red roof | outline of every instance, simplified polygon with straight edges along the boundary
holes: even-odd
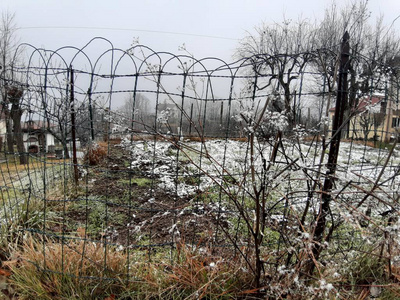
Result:
[[[373,106],[377,104],[383,100],[384,98],[384,96],[380,96],[374,95],[372,97],[368,96],[365,96],[359,99],[358,104],[357,106],[352,109],[357,112],[361,112],[365,110],[367,106]],[[333,107],[329,109],[329,112],[335,112],[335,107]]]
[[[382,97],[378,96],[372,96],[371,98],[367,96],[362,98],[361,98],[356,109],[357,111],[361,112],[365,110],[367,106],[373,106],[377,104],[383,100],[383,95]]]
[[[42,130],[47,128],[47,122],[39,120],[28,120],[30,121],[22,122],[22,130]],[[50,123],[50,127],[55,127],[55,124]]]

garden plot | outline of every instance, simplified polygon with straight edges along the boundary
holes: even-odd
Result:
[[[165,141],[136,141],[132,142],[125,140],[120,145],[131,152],[131,168],[139,170],[146,176],[156,178],[158,188],[178,197],[190,198],[197,194],[212,191],[216,194],[212,197],[215,204],[237,216],[236,207],[230,203],[232,195],[239,198],[239,193],[251,193],[250,174],[251,157],[249,143],[230,140],[208,140],[203,143],[187,141],[181,141],[175,144]],[[263,174],[263,158],[268,162],[274,145],[268,143],[257,143],[252,159],[258,185],[264,177],[271,191],[268,205],[272,206],[271,216],[281,218],[284,206],[290,206],[299,212],[303,210],[307,202],[313,207],[314,215],[318,212],[320,193],[325,176],[328,151],[327,149],[321,163],[322,147],[321,143],[302,143],[285,141],[279,149],[275,163]],[[334,201],[331,208],[343,213],[344,206],[348,210],[365,196],[365,191],[371,190],[380,175],[378,185],[375,189],[373,196],[364,201],[363,207],[373,206],[376,215],[389,210],[399,186],[398,166],[400,162],[396,149],[386,165],[384,172],[381,172],[389,153],[388,149],[378,149],[358,144],[341,142],[335,184],[332,194]],[[254,204],[249,202],[245,209],[254,210]],[[316,184],[315,191],[310,194],[311,184]],[[383,197],[382,201],[374,201],[375,197]],[[222,194],[228,197],[217,197]]]
[[[98,165],[81,165],[83,175],[75,187],[61,175],[40,199],[46,207],[38,206],[29,208],[33,216],[33,209],[39,209],[35,222],[27,223],[27,230],[38,242],[44,237],[53,243],[64,240],[59,249],[75,249],[85,263],[92,264],[92,258],[83,254],[91,247],[99,253],[107,248],[107,255],[101,256],[102,262],[115,255],[127,255],[125,269],[149,260],[162,264],[173,259],[181,249],[208,249],[225,261],[234,257],[243,262],[242,272],[250,274],[246,258],[252,264],[254,244],[252,228],[257,225],[257,209],[263,209],[263,225],[258,236],[263,238],[259,245],[259,252],[266,274],[274,274],[271,280],[279,283],[283,277],[294,282],[304,282],[297,274],[307,260],[307,256],[314,243],[314,225],[320,211],[323,184],[326,176],[327,151],[318,143],[283,140],[272,163],[275,142],[255,143],[252,150],[250,143],[230,140],[208,140],[202,143],[191,141],[172,142],[156,140],[123,141],[119,144],[111,143],[107,145],[108,151]],[[398,231],[400,227],[397,220],[391,221],[390,214],[397,209],[398,185],[398,157],[395,151],[388,161],[389,150],[381,150],[349,143],[342,143],[331,201],[328,225],[336,230],[329,241],[324,242],[320,259],[325,265],[319,263],[325,282],[334,282],[342,274],[354,274],[355,267],[350,263],[362,261],[364,253],[374,252],[378,258],[381,245],[386,245],[390,239],[393,266],[400,266]],[[265,202],[257,203],[256,194],[265,183]],[[42,247],[42,243],[38,246],[39,252],[49,254],[49,243]],[[52,267],[47,265],[47,270],[56,271]],[[239,252],[245,260],[238,259]]]
[[[97,166],[82,166],[83,176],[77,188],[71,188],[60,165],[47,171],[47,176],[62,179],[58,184],[48,185],[47,201],[38,206],[28,208],[38,221],[30,230],[43,229],[52,236],[62,236],[66,238],[78,237],[132,249],[156,249],[174,245],[181,240],[195,244],[199,242],[220,245],[229,244],[233,235],[238,244],[247,244],[248,229],[245,218],[251,223],[255,222],[253,218],[257,210],[253,182],[258,188],[265,183],[267,193],[264,206],[266,230],[262,233],[271,238],[266,239],[264,245],[278,243],[280,236],[286,235],[295,240],[306,232],[298,233],[298,223],[305,211],[304,226],[310,226],[318,214],[323,183],[326,171],[327,150],[321,163],[322,147],[319,143],[284,141],[279,147],[274,163],[269,163],[275,143],[261,142],[254,145],[252,158],[250,143],[231,140],[208,140],[202,143],[193,141],[180,141],[176,143],[158,140],[146,140],[132,141],[124,140],[119,144],[110,144],[108,156]],[[381,175],[378,188],[372,189],[390,151],[376,149],[342,142],[335,184],[332,193],[332,211],[340,222],[357,225],[363,218],[352,208],[364,198],[367,191],[372,191],[361,207],[361,212],[372,209],[371,217],[378,217],[389,210],[397,207],[394,200],[399,178],[395,175],[398,156],[392,155],[386,169]],[[37,189],[41,190],[43,179],[38,173],[31,173],[30,177]],[[40,209],[46,204],[46,219]],[[350,163],[347,157],[349,153],[355,160]],[[254,182],[251,174],[254,166]],[[36,196],[42,200],[43,194]]]
[[[179,149],[169,142],[155,141],[137,141],[133,142],[123,141],[122,146],[130,151],[132,156],[131,168],[136,168],[150,176],[157,176],[161,187],[180,196],[186,196],[194,193],[197,189],[205,190],[216,183],[220,183],[224,177],[231,176],[233,180],[237,181],[247,174],[250,163],[249,145],[243,142],[228,140],[211,140],[203,143],[193,142],[178,142]],[[359,180],[374,182],[384,166],[389,150],[385,149],[379,149],[352,143],[341,143],[338,161],[338,168],[337,172],[339,179]],[[290,170],[293,176],[304,176],[304,170],[325,173],[326,169],[324,165],[327,161],[327,149],[322,163],[320,159],[322,146],[318,144],[309,145],[305,143],[301,144],[287,142],[283,143],[284,154],[279,148],[279,154],[273,169],[276,173],[284,166],[289,164],[296,160],[296,164]],[[381,181],[389,180],[393,185],[398,183],[398,178],[394,176],[400,162],[400,157],[395,150],[382,176]],[[269,160],[273,146],[269,144],[259,144],[254,155],[254,162],[257,174],[261,173],[263,159]],[[178,180],[182,177],[189,177],[194,180],[188,183],[184,179]]]

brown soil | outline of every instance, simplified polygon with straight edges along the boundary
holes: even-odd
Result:
[[[87,176],[83,181],[85,185],[85,192],[80,194],[74,204],[70,205],[65,215],[65,226],[63,232],[97,241],[106,241],[113,244],[131,248],[152,246],[151,248],[171,245],[175,242],[180,241],[197,244],[209,243],[215,236],[217,215],[208,204],[200,203],[201,193],[189,197],[181,198],[159,188],[157,184],[157,178],[151,178],[142,174],[140,170],[133,171],[128,168],[131,159],[129,153],[118,145],[110,144],[108,155],[97,166],[86,166]],[[58,233],[62,230],[58,224],[49,229]],[[219,225],[228,226],[220,221]]]

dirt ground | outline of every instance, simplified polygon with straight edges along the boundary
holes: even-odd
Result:
[[[227,222],[222,222],[213,209],[212,205],[204,201],[205,193],[198,193],[183,198],[160,188],[157,183],[157,177],[152,178],[139,170],[133,170],[129,168],[131,160],[129,153],[117,144],[111,143],[105,156],[96,165],[84,167],[86,175],[80,180],[80,192],[75,199],[68,204],[68,208],[62,216],[64,226],[55,225],[50,229],[59,233],[77,235],[91,240],[106,241],[114,245],[133,248],[151,245],[163,247],[181,241],[186,243],[197,244],[209,243],[216,238],[217,225],[228,227]]]

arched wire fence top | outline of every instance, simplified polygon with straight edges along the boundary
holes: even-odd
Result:
[[[31,65],[32,57],[37,53],[43,51],[51,55],[46,59],[42,54],[42,61],[47,65],[51,60],[53,56],[57,56],[63,63],[66,67],[74,64],[78,56],[82,54],[86,59],[90,69],[90,72],[95,73],[95,70],[100,60],[110,52],[112,56],[110,64],[111,71],[106,73],[115,74],[122,59],[127,56],[132,61],[135,70],[132,74],[143,72],[143,68],[147,66],[149,61],[156,56],[158,60],[158,64],[163,72],[169,72],[165,68],[168,64],[168,60],[177,59],[183,69],[185,60],[192,60],[192,66],[187,65],[185,69],[190,70],[196,65],[200,65],[205,72],[204,76],[210,76],[218,70],[228,69],[232,75],[236,75],[237,70],[249,66],[254,66],[256,62],[260,63],[260,59],[265,61],[276,59],[280,57],[291,57],[295,60],[302,56],[315,57],[322,52],[326,52],[331,54],[335,50],[322,48],[303,53],[297,53],[292,55],[288,54],[279,54],[273,55],[265,53],[259,54],[255,54],[250,57],[244,57],[232,62],[227,62],[219,58],[209,57],[199,59],[187,54],[181,54],[177,55],[170,52],[156,51],[144,45],[136,45],[126,50],[114,47],[111,41],[102,37],[95,37],[82,47],[68,46],[61,47],[55,50],[50,50],[38,48],[30,44],[22,44],[18,46],[17,51],[23,47],[27,47],[32,50],[27,66]],[[92,45],[100,41],[110,46],[94,59],[87,52]],[[72,50],[76,52],[69,61],[65,60],[61,52],[65,50]],[[355,59],[364,59],[365,64],[374,63],[371,59],[355,53],[353,54]],[[209,68],[204,65],[205,62],[219,62],[219,65],[211,68],[211,73]],[[384,68],[397,70],[395,66],[380,65]],[[133,52],[138,51],[145,57],[140,57]],[[120,53],[119,57],[115,61],[114,54]],[[150,52],[147,54],[143,53],[144,50]],[[163,59],[162,56],[171,57]],[[140,64],[138,66],[137,60]],[[195,73],[190,75],[196,75]]]
[[[276,60],[288,55],[286,54],[255,54],[252,56],[239,59],[231,63],[226,62],[222,59],[210,57],[199,59],[187,54],[181,54],[177,55],[170,52],[158,52],[144,45],[136,45],[126,50],[117,48],[108,40],[100,37],[95,37],[81,48],[70,46],[65,46],[53,51],[37,48],[31,45],[25,44],[31,51],[27,67],[33,69],[35,63],[33,60],[36,54],[39,54],[41,60],[44,64],[45,71],[49,69],[50,65],[55,58],[60,60],[66,69],[72,65],[75,70],[79,73],[90,73],[92,88],[88,88],[92,91],[94,77],[103,78],[112,78],[130,76],[146,76],[157,73],[165,75],[184,75],[201,78],[223,78],[227,77],[232,78],[236,83],[239,78],[250,80],[253,76],[269,78],[271,80],[275,80],[277,75],[266,72],[257,69],[257,65],[272,63]],[[335,50],[329,49],[318,49],[307,53],[300,53],[289,55],[289,59],[293,59],[293,64],[298,63],[298,59],[303,58],[303,63],[312,65],[321,53],[333,54]],[[104,50],[99,47],[96,48],[96,53],[101,52],[94,60],[91,58],[90,47],[97,43],[101,41],[101,45],[112,46]],[[106,60],[109,65],[109,71],[104,70],[104,72],[100,70],[101,63]],[[65,57],[64,51],[69,51],[70,60]],[[372,61],[361,57],[357,59],[364,59],[367,63]],[[174,65],[174,61],[178,61],[178,67]],[[300,77],[295,71],[294,77]],[[254,71],[241,72],[246,69]],[[387,68],[381,67],[387,71],[391,71]],[[83,59],[78,58],[82,55]]]
[[[186,64],[185,68],[189,70],[197,65],[201,65],[203,71],[204,69],[204,77],[213,76],[209,72],[210,69],[213,73],[218,70],[228,69],[233,76],[232,70],[243,67],[247,61],[251,61],[252,58],[243,58],[231,63],[229,63],[219,58],[209,57],[198,59],[192,56],[185,54],[181,54],[177,55],[170,52],[159,51],[158,52],[144,45],[136,45],[133,47],[126,50],[113,47],[111,42],[104,38],[96,37],[82,47],[68,46],[61,47],[55,50],[50,50],[36,47],[31,44],[22,44],[18,47],[27,47],[32,50],[30,55],[27,65],[32,66],[32,60],[35,54],[39,53],[45,66],[49,68],[49,63],[53,58],[55,56],[61,60],[66,68],[71,65],[75,68],[80,70],[79,65],[73,66],[75,63],[78,56],[82,54],[86,58],[86,62],[89,64],[90,72],[95,72],[97,66],[102,58],[109,53],[111,53],[113,58],[111,61],[113,62],[115,53],[119,53],[121,54],[116,61],[115,66],[112,72],[106,72],[110,74],[115,74],[121,60],[125,57],[129,57],[132,62],[135,66],[135,72],[142,72],[144,68],[153,57],[157,57],[159,66],[160,64],[162,72],[169,72],[165,68],[170,60],[177,59],[183,69],[185,60],[192,60],[191,65]],[[104,50],[98,57],[92,60],[87,52],[89,47],[97,41],[104,41],[110,44],[112,47]],[[132,55],[132,51],[138,50],[142,51],[142,49],[151,52],[143,57]],[[76,52],[68,61],[61,53],[66,50],[72,50]],[[211,68],[211,69],[205,66],[204,62],[219,62],[220,64]],[[44,56],[41,52],[48,53],[48,57]],[[137,68],[137,59],[141,63]],[[162,60],[162,56],[168,57]],[[192,75],[196,75],[195,71]],[[197,72],[202,73],[202,71]]]

